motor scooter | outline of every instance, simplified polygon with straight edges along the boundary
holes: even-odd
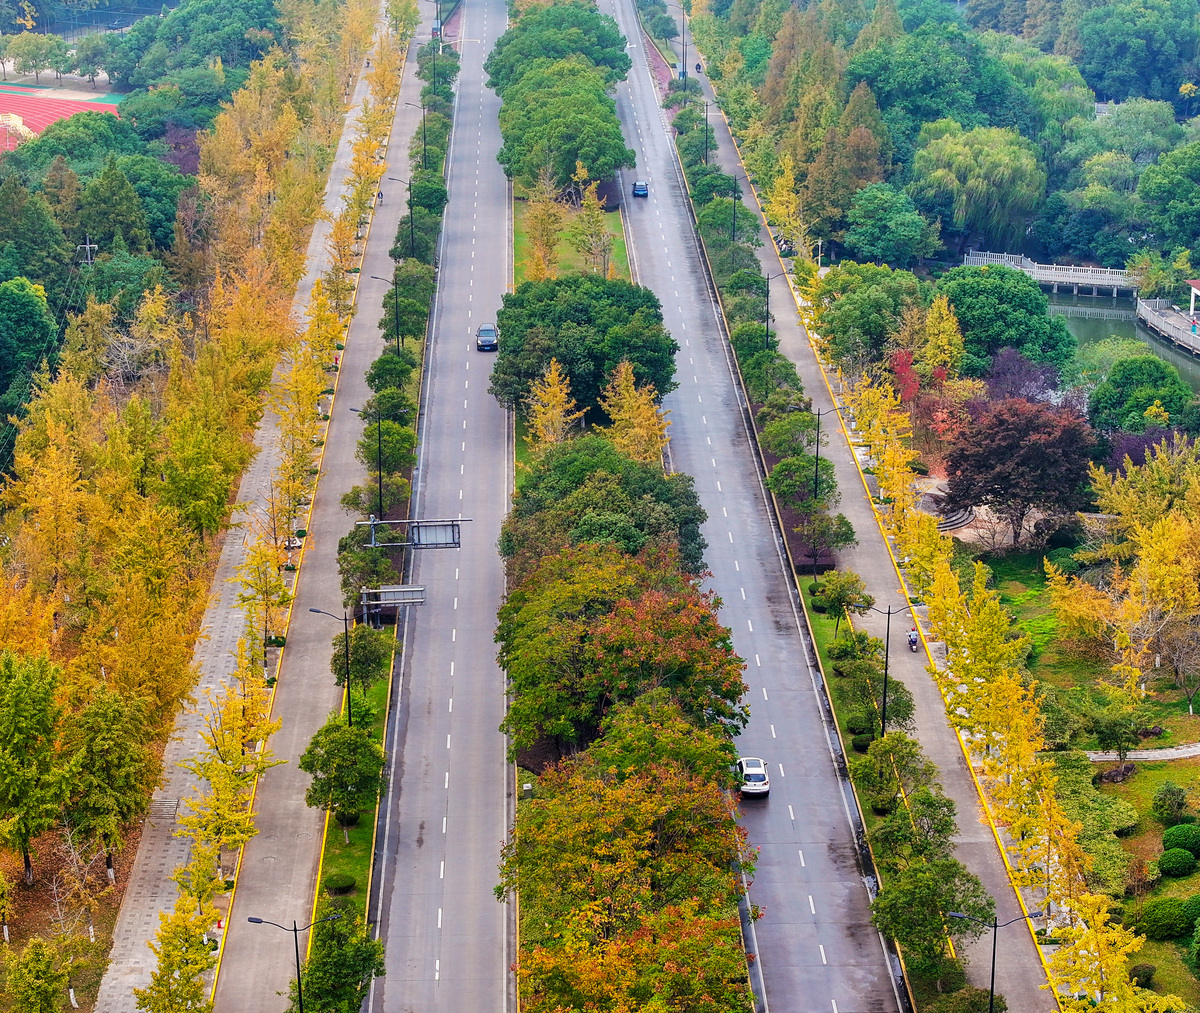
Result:
[[[918,643],[919,639],[917,631],[914,627],[908,633],[908,641],[909,647],[912,652],[916,653],[918,649]]]

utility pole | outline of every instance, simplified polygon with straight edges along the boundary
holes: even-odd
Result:
[[[77,251],[82,251],[83,255],[83,264],[90,267],[94,262],[94,251],[98,251],[98,246],[90,242],[90,235],[85,235],[85,243],[77,246]]]

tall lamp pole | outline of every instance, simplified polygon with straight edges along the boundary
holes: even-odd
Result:
[[[708,113],[709,103],[706,99],[704,102],[705,116],[705,130],[704,153],[704,164],[708,165],[709,133]]]
[[[906,611],[905,607],[896,607],[889,604],[886,611],[870,605],[871,611],[887,616],[885,631],[885,651],[884,682],[881,712],[881,738],[886,735],[886,726],[889,674],[890,644],[890,619],[893,614],[899,615]]]
[[[732,198],[733,202],[731,220],[732,218],[731,233],[731,245],[736,245],[736,212],[737,208],[740,203],[740,190],[737,186],[737,180],[741,179],[746,180],[749,184],[749,180],[743,174],[735,174],[732,178],[734,182],[734,188],[735,192]]]
[[[687,53],[687,33],[686,12],[681,4],[671,3],[670,6],[676,7],[681,13],[680,26],[681,24],[682,54],[682,63],[680,75],[680,80],[686,80],[688,76]]]
[[[344,612],[342,617],[316,608],[310,608],[309,612],[327,616],[336,620],[340,618],[344,625],[345,669],[347,712],[348,727],[353,727],[352,716],[352,691],[350,661],[349,620],[348,615]]]
[[[994,1013],[995,983],[995,975],[998,928],[1007,926],[1021,921],[1030,920],[1041,916],[1043,912],[1041,910],[1019,916],[1000,924],[995,916],[990,921],[977,918],[961,912],[946,912],[947,916],[956,919],[973,921],[981,925],[990,926],[993,930],[993,937],[989,1005],[989,1013]]]
[[[396,345],[397,355],[401,354],[401,349],[404,342],[400,332],[399,315],[399,297],[397,281],[394,277],[390,280],[377,276],[369,276],[374,280],[379,280],[389,284],[393,290],[394,322],[396,334]]]
[[[411,184],[409,181],[395,177],[388,177],[389,180],[403,183],[408,188],[407,193],[407,201],[410,230],[410,249],[409,258],[415,258],[415,233]]]
[[[812,414],[816,415],[817,423],[815,445],[815,455],[813,489],[813,496],[814,502],[818,497],[819,463],[820,440],[821,434],[821,419],[823,415],[840,411],[836,406],[831,408],[823,410],[812,409]]]
[[[298,1013],[303,1013],[303,1003],[300,954],[298,941],[300,932],[306,931],[318,924],[342,918],[340,913],[336,913],[300,928],[295,920],[291,928],[274,922],[255,917],[248,917],[247,921],[252,924],[269,925],[293,934],[294,940],[297,982],[297,999]]]
[[[422,113],[422,170],[428,170],[427,157],[426,122],[426,108],[423,102],[419,104],[406,101],[404,104],[414,108],[420,108]]]
[[[382,523],[385,519],[383,495],[382,468],[382,424],[383,418],[382,413],[378,413],[375,422],[377,433],[377,462],[378,518]],[[370,413],[363,409],[350,408],[351,411],[357,414],[366,421]],[[408,410],[400,410],[400,414],[408,414]]]
[[[773,275],[766,276],[766,300],[764,330],[764,350],[769,350],[769,343],[770,339],[769,335],[770,313],[770,289],[772,281],[784,276],[783,272]]]

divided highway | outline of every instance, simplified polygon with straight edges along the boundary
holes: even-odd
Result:
[[[410,609],[396,727],[389,748],[389,787],[378,841],[380,896],[372,911],[385,944],[386,976],[375,981],[369,1005],[371,1011],[500,1013],[509,1003],[509,909],[493,897],[500,847],[507,833],[511,786],[500,725],[505,712],[504,678],[494,659],[493,627],[504,585],[496,543],[508,501],[507,416],[487,391],[494,354],[477,352],[473,334],[480,323],[493,321],[509,279],[509,199],[507,182],[494,157],[500,146],[497,97],[486,89],[482,61],[506,26],[504,0],[471,0],[463,4],[459,33],[463,55],[449,168],[449,196],[440,251],[439,290],[432,320],[415,487],[415,515],[430,519],[464,517],[461,549],[431,549],[416,554],[410,580],[426,587],[426,605]]]
[[[899,1009],[890,961],[869,918],[869,899],[857,858],[855,826],[848,784],[839,776],[828,730],[776,530],[772,524],[714,301],[711,296],[664,116],[646,59],[633,5],[626,0],[601,0],[601,10],[614,16],[629,42],[634,67],[617,92],[618,111],[639,165],[626,179],[648,179],[649,197],[625,200],[627,229],[638,282],[653,289],[662,301],[665,323],[682,348],[677,360],[678,389],[664,400],[671,413],[671,454],[675,469],[695,475],[697,493],[708,514],[706,559],[736,651],[746,660],[751,721],[739,741],[739,751],[767,759],[773,784],[769,800],[745,800],[743,822],[760,854],[749,900],[764,910],[748,946],[757,949],[767,1005],[779,1010],[861,1013]]]

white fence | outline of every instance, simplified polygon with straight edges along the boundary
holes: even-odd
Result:
[[[1200,354],[1200,335],[1193,332],[1191,324],[1172,305],[1169,300],[1159,299],[1136,300],[1136,318],[1152,330],[1193,354]]]
[[[1023,256],[970,250],[964,258],[964,266],[1000,265],[1010,267],[1028,274],[1041,284],[1079,286],[1115,289],[1134,289],[1135,285],[1128,271],[1095,267],[1043,264],[1039,264]]]

